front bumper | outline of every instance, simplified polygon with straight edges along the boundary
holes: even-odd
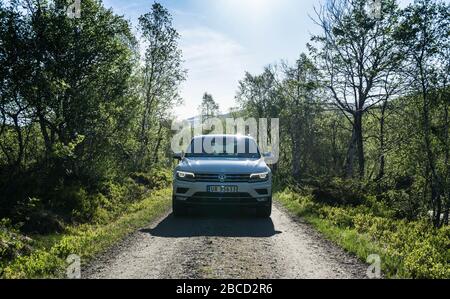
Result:
[[[218,205],[223,206],[225,205],[232,206],[255,207],[268,206],[272,204],[272,185],[270,180],[263,182],[254,183],[244,182],[221,183],[215,182],[194,182],[175,180],[173,186],[173,200],[179,204],[185,206],[213,206]],[[207,189],[210,186],[238,186],[238,193],[209,193]]]

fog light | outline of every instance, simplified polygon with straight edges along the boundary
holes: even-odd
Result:
[[[262,198],[258,198],[257,201],[260,202],[267,202],[269,198],[264,197]]]
[[[177,196],[176,199],[176,200],[181,201],[185,201],[188,199],[185,197],[181,197]]]

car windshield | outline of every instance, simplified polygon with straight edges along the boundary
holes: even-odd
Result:
[[[216,157],[235,158],[256,159],[260,159],[261,155],[256,143],[253,139],[247,138],[229,137],[223,136],[225,137],[205,137],[193,139],[189,147],[185,156],[188,158],[199,157]]]

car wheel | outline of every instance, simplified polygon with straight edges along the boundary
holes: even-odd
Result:
[[[174,200],[173,201],[173,215],[176,217],[183,217],[187,215],[187,211],[186,207],[182,206]]]

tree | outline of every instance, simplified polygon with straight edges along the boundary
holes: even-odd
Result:
[[[136,163],[137,168],[146,168],[145,159],[152,150],[150,146],[152,140],[161,138],[162,128],[161,124],[170,114],[171,108],[175,105],[181,102],[178,90],[180,83],[185,80],[185,75],[186,71],[182,68],[182,53],[178,46],[179,35],[173,27],[172,18],[168,10],[158,3],[154,3],[150,12],[140,17],[139,22],[143,41],[146,46],[144,61],[144,65],[142,71],[142,83],[143,89],[142,99],[143,103],[142,116],[139,135],[140,147]],[[152,136],[156,133],[157,136]]]
[[[0,137],[2,141],[0,144],[0,148],[8,164],[14,172],[22,167],[23,160],[26,149],[26,141],[24,137],[25,132],[22,129],[24,123],[27,122],[27,112],[29,109],[29,104],[21,92],[27,84],[26,78],[30,77],[31,71],[30,66],[27,60],[23,59],[26,54],[28,45],[27,41],[29,30],[27,24],[23,21],[19,12],[12,4],[7,8],[0,1],[0,66],[0,112],[1,118]]]
[[[199,108],[201,116],[202,121],[206,121],[211,118],[218,116],[219,112],[219,106],[216,102],[211,94],[205,93],[202,99],[202,103]]]
[[[2,122],[0,137],[2,153],[0,157],[0,188],[3,193],[1,207],[11,207],[18,201],[24,201],[33,196],[41,197],[48,201],[53,199],[49,195],[53,190],[75,184],[82,184],[92,189],[108,178],[116,178],[123,173],[126,165],[123,161],[123,146],[129,138],[122,138],[129,132],[131,119],[135,116],[133,107],[137,106],[136,98],[130,92],[131,77],[136,61],[136,42],[128,22],[103,7],[98,1],[90,0],[82,1],[83,17],[71,19],[66,16],[66,0],[48,1],[42,0],[30,1],[14,0],[7,6],[0,5],[0,107]]]
[[[401,59],[401,55],[392,36],[397,20],[398,8],[393,0],[382,1],[382,9],[379,16],[371,15],[368,11],[365,0],[330,0],[317,13],[317,23],[322,27],[322,34],[313,37],[313,41],[320,46],[315,52],[324,80],[323,84],[327,89],[334,105],[346,116],[352,127],[352,135],[349,143],[345,168],[345,176],[353,176],[354,160],[358,162],[359,169],[358,174],[360,178],[364,177],[365,167],[363,118],[367,111],[382,101],[390,97],[392,88],[396,88],[397,84],[390,75],[394,73]]]
[[[318,77],[319,73],[317,69],[312,62],[306,55],[302,53],[294,66],[283,65],[285,78],[281,89],[285,99],[283,117],[287,119],[287,129],[292,145],[292,175],[297,181],[309,171],[313,169],[310,164],[316,155],[315,148],[315,119],[320,110],[317,100],[320,86]]]
[[[427,0],[418,0],[404,10],[401,25],[396,36],[407,56],[403,68],[405,74],[409,79],[408,85],[412,94],[420,99],[419,110],[421,117],[421,131],[427,166],[426,173],[430,177],[431,195],[431,202],[433,213],[434,224],[438,227],[448,220],[450,196],[449,185],[449,168],[448,164],[449,158],[449,124],[448,113],[450,100],[449,93],[449,49],[450,5]],[[440,111],[443,115],[441,122],[437,118]]]
[[[237,102],[242,106],[240,107],[255,118],[274,118],[278,117],[280,109],[279,104],[280,104],[280,100],[278,96],[278,92],[275,75],[271,67],[266,67],[263,73],[255,76],[248,73],[246,73],[244,79],[239,82],[238,91],[236,97]]]

